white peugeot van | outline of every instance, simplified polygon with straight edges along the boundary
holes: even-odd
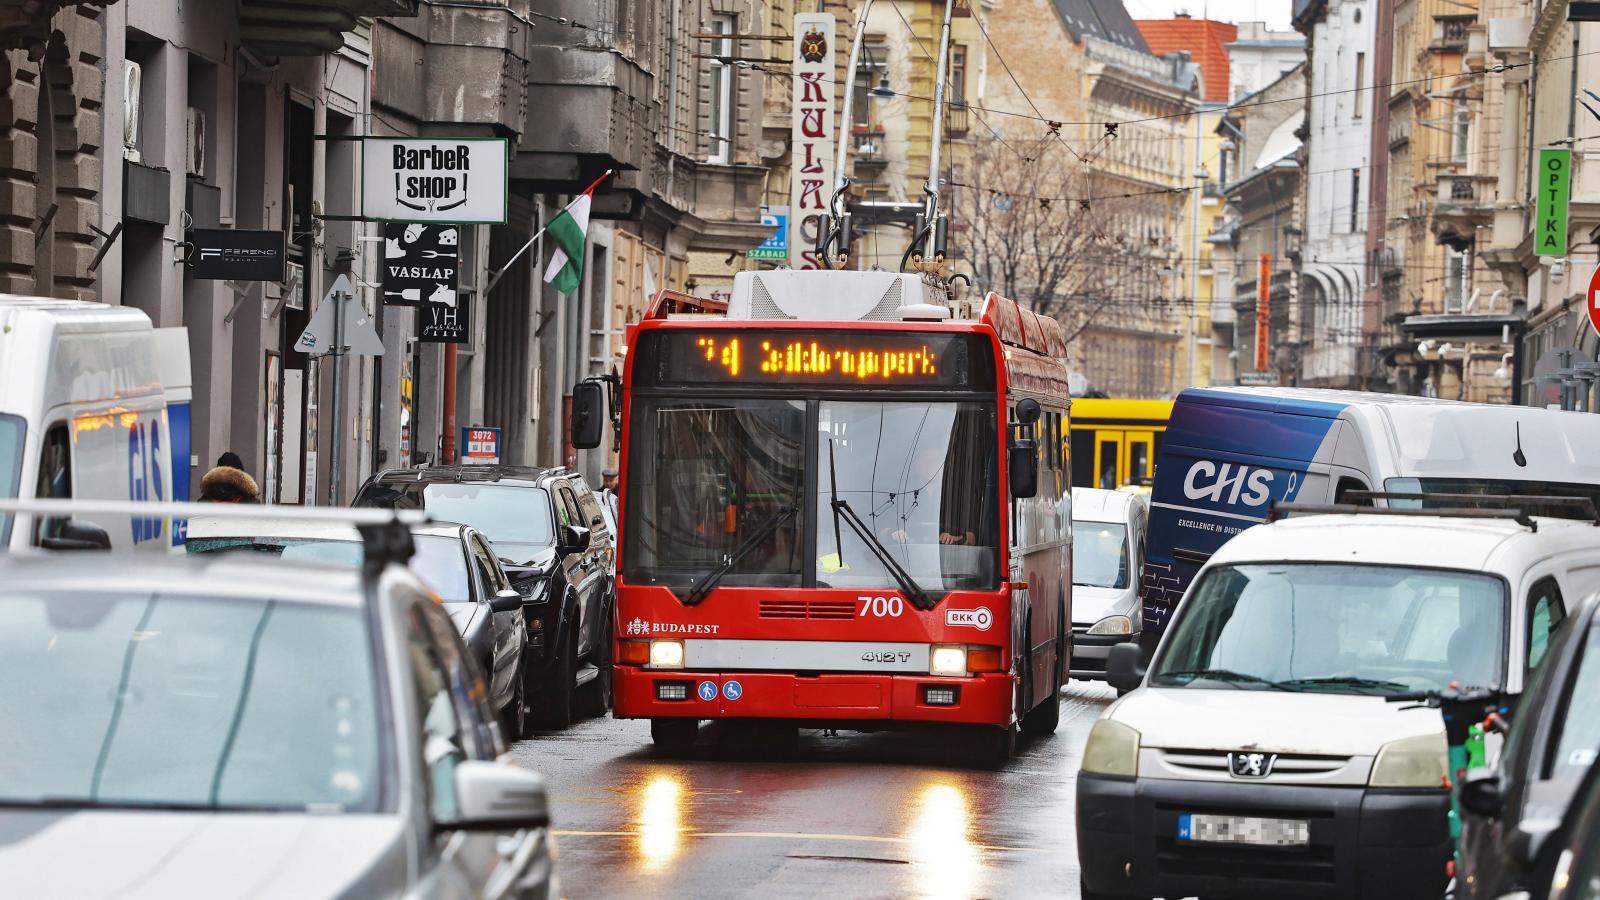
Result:
[[[1144,674],[1134,644],[1112,650],[1107,679],[1115,686],[1135,689],[1111,705],[1090,732],[1077,785],[1077,830],[1084,898],[1167,896],[1415,898],[1443,896],[1452,849],[1447,746],[1441,713],[1420,704],[1388,702],[1389,696],[1459,687],[1517,693],[1565,614],[1566,602],[1600,588],[1600,527],[1591,522],[1526,516],[1514,511],[1423,511],[1379,508],[1356,514],[1312,515],[1249,528],[1219,548],[1198,573]]]
[[[1117,644],[1138,640],[1141,623],[1138,574],[1145,555],[1147,498],[1131,492],[1077,487],[1072,489],[1073,552],[1071,610],[1073,640],[1071,677],[1083,679],[1104,679],[1106,662],[1110,649]]]
[[[168,418],[168,394],[162,376],[188,390],[187,340],[166,337],[165,331],[182,336],[183,329],[154,330],[147,316],[139,309],[80,301],[0,295],[0,498],[71,498],[165,502],[173,500],[175,482],[187,483],[188,443],[186,416],[181,435],[175,435]],[[36,546],[52,549],[107,547],[170,550],[174,542],[171,521],[157,517],[100,516],[94,522],[0,514],[0,548]]]

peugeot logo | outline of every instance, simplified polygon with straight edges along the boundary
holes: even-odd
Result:
[[[1269,777],[1278,755],[1252,752],[1233,752],[1228,754],[1229,770],[1233,777],[1240,778],[1260,779]]]

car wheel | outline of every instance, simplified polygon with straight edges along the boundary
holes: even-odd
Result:
[[[562,730],[570,727],[574,719],[574,689],[576,678],[576,649],[575,632],[569,630],[568,637],[540,683],[535,710],[536,723],[542,728],[550,730]]]
[[[513,697],[502,712],[502,728],[507,744],[529,737],[532,731],[529,727],[526,698],[526,678],[520,671],[515,681]]]
[[[679,756],[688,753],[693,747],[698,735],[699,721],[695,719],[683,718],[657,718],[651,720],[651,736],[657,753],[666,756]]]

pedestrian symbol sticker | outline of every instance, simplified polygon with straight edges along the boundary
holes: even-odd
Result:
[[[742,685],[737,680],[731,680],[724,683],[722,690],[723,696],[729,701],[738,701],[742,695]]]
[[[698,684],[697,691],[699,698],[704,701],[710,701],[715,700],[718,692],[717,683],[710,681],[703,681]]]

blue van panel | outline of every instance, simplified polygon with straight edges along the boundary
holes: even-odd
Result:
[[[171,449],[172,499],[177,502],[186,502],[190,501],[191,477],[190,457],[192,444],[191,427],[191,405],[187,403],[168,404],[167,410]],[[172,543],[174,547],[183,546],[186,540],[187,520],[173,520]]]
[[[1272,504],[1295,501],[1312,462],[1331,462],[1337,417],[1348,405],[1258,392],[1201,391],[1183,391],[1174,407],[1157,466],[1151,501],[1146,562],[1141,576],[1142,626],[1147,644],[1163,631],[1169,616],[1204,561],[1235,534],[1264,520]]]

